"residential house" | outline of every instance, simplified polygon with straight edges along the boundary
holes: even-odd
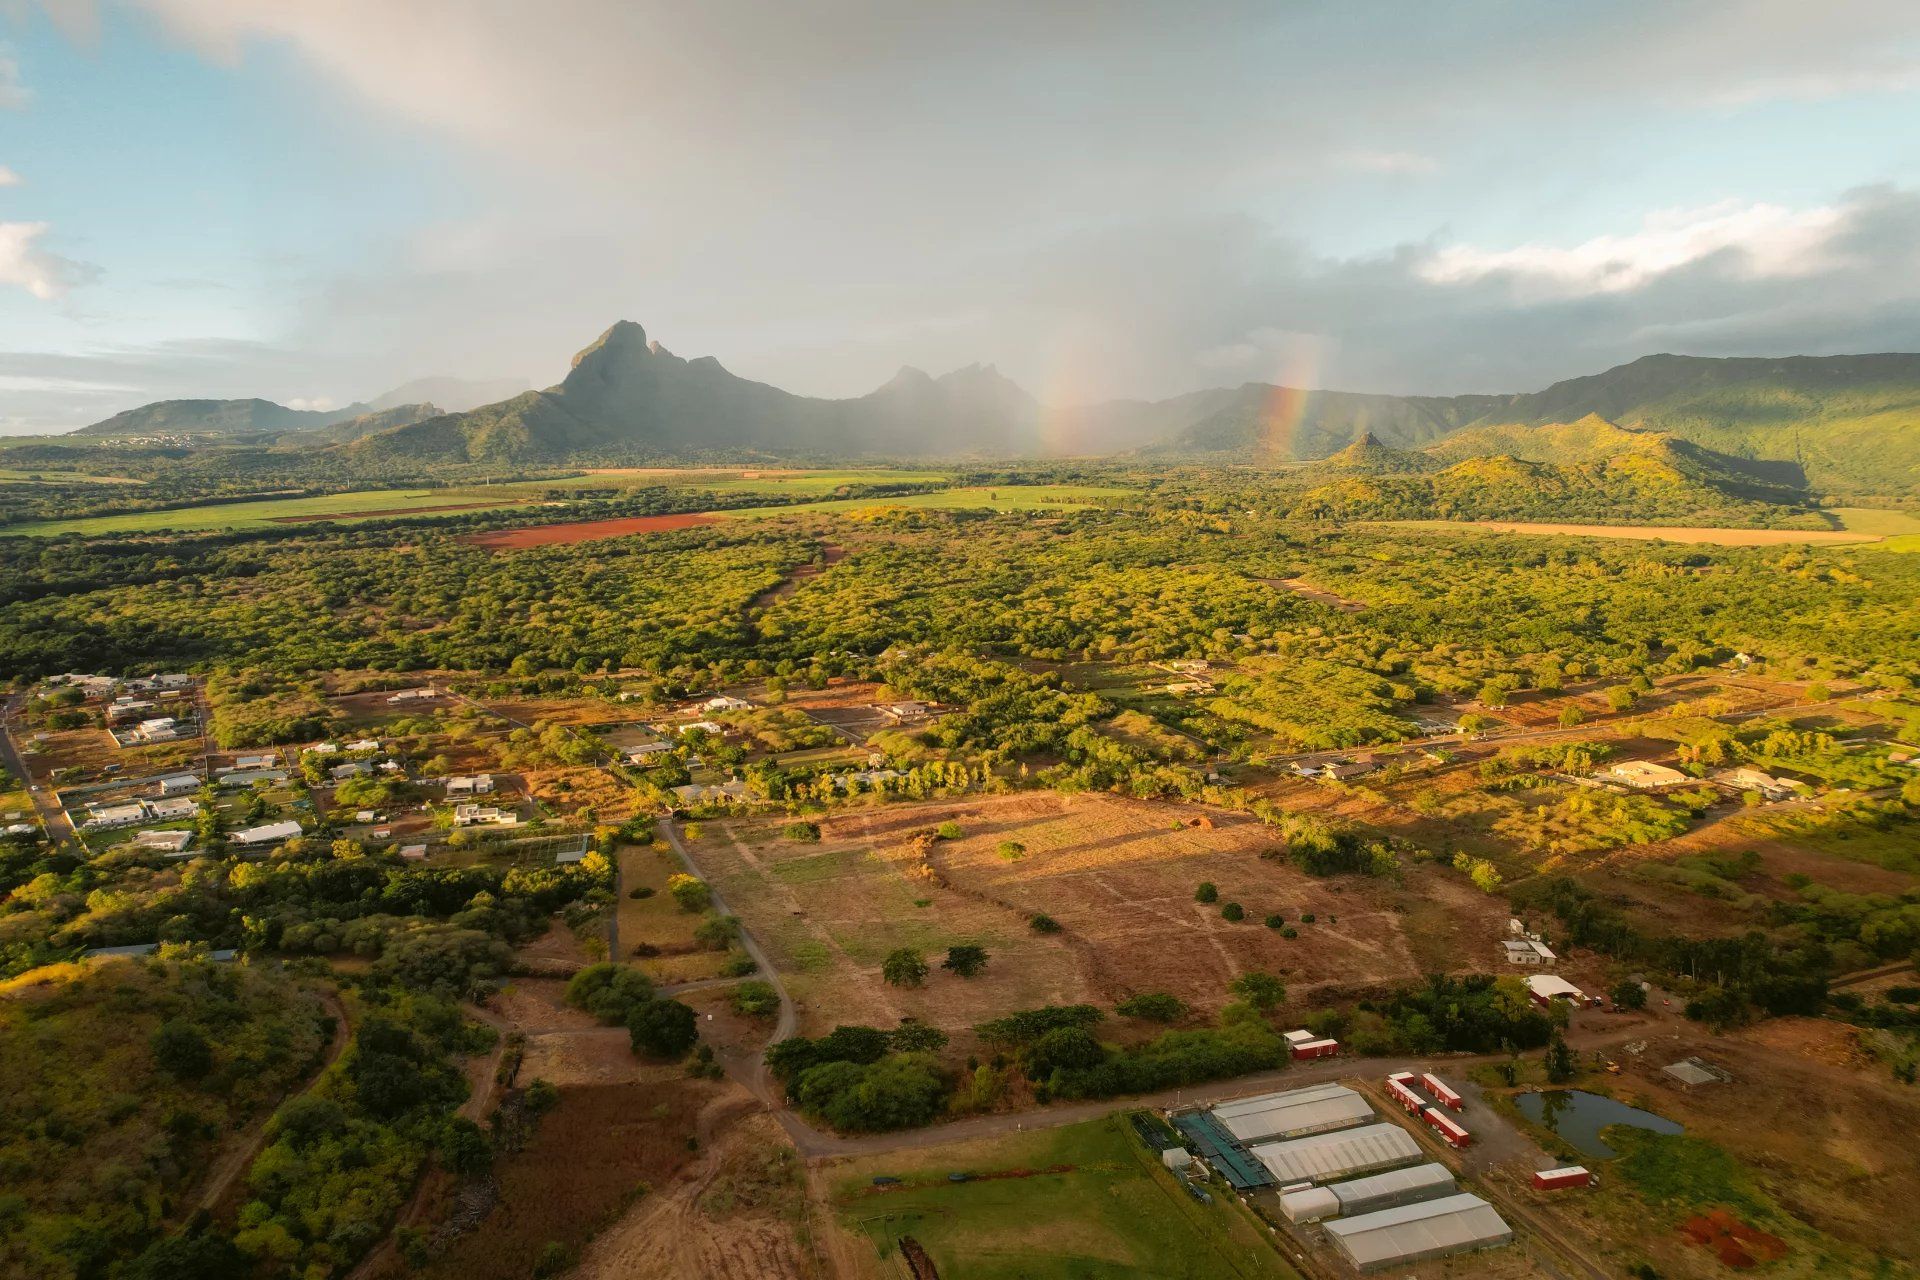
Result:
[[[655,757],[672,750],[670,744],[655,741],[627,748],[624,755],[628,764],[639,766],[643,766],[659,763]]]
[[[228,838],[232,844],[245,847],[276,843],[295,838],[303,833],[298,821],[284,820],[277,822],[233,831]]]
[[[1557,955],[1536,939],[1526,938],[1517,940],[1505,940],[1501,943],[1508,963],[1531,967],[1549,965],[1557,961]]]
[[[1210,682],[1202,679],[1191,679],[1182,681],[1170,682],[1164,687],[1164,692],[1169,695],[1182,697],[1212,692],[1214,687]]]
[[[278,784],[288,780],[288,772],[283,769],[262,769],[240,770],[236,769],[219,776],[218,785],[223,788],[236,788],[252,786],[256,783]]]
[[[151,683],[157,687],[165,689],[182,689],[191,687],[194,682],[192,676],[181,673],[154,674],[150,679]]]
[[[427,859],[428,853],[428,846],[423,843],[403,845],[399,848],[399,854],[404,860],[423,861]]]
[[[278,756],[272,753],[238,756],[231,767],[235,769],[262,769],[274,767],[278,762]]]
[[[747,700],[731,696],[719,695],[700,704],[700,709],[707,712],[725,712],[751,710],[753,704]]]
[[[679,732],[683,735],[695,730],[700,730],[714,736],[722,736],[725,732],[725,727],[717,723],[706,720],[699,720],[680,726]]]
[[[30,837],[39,835],[39,828],[32,823],[20,822],[13,822],[0,829],[0,833],[10,838],[15,837]]]
[[[446,781],[445,792],[449,795],[471,795],[492,793],[495,787],[494,780],[490,773],[471,776],[450,776]]]
[[[1715,774],[1713,780],[1738,791],[1755,793],[1770,801],[1788,800],[1805,788],[1805,784],[1767,774],[1762,770],[1749,766],[1742,766]]]
[[[914,701],[903,701],[879,705],[875,708],[884,716],[896,723],[914,722],[926,719],[931,710],[925,703]]]
[[[734,803],[746,800],[748,795],[746,785],[737,779],[723,784],[690,784],[674,787],[673,792],[682,804],[689,805]]]
[[[159,821],[171,821],[194,817],[197,813],[199,806],[195,799],[187,797],[179,797],[149,802],[147,808],[152,819]]]
[[[303,750],[307,753],[325,755],[335,754],[341,751],[340,743],[330,741],[326,741],[309,746]]]
[[[1173,660],[1164,664],[1168,669],[1182,674],[1197,675],[1210,671],[1210,662],[1206,660]]]
[[[164,716],[142,720],[129,734],[135,742],[154,743],[176,740],[180,735],[180,726],[174,717]]]
[[[495,807],[472,804],[463,804],[455,807],[453,818],[455,827],[468,827],[480,825],[498,825],[509,826],[517,824],[517,814]]]
[[[135,825],[149,819],[149,808],[144,802],[136,801],[132,803],[97,807],[90,810],[88,818],[82,825],[88,829],[103,830]]]
[[[381,750],[381,742],[377,739],[368,738],[345,743],[345,750],[349,752],[377,752]]]
[[[154,830],[142,830],[134,836],[132,843],[137,846],[171,854],[185,853],[193,842],[194,833],[187,830]]]
[[[158,786],[160,796],[174,796],[196,792],[202,786],[202,781],[198,776],[191,774],[167,775],[159,779]]]
[[[360,762],[354,762],[350,761],[333,767],[329,771],[329,776],[337,782],[355,777],[370,776],[373,771],[370,765]]]
[[[148,712],[156,709],[157,704],[148,700],[135,699],[128,697],[116,698],[105,710],[109,724],[123,723],[140,719]]]
[[[1685,784],[1693,780],[1687,775],[1671,767],[1648,761],[1634,760],[1614,764],[1597,775],[1600,779],[1636,789],[1646,790]]]

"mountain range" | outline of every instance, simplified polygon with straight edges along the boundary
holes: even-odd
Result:
[[[974,365],[937,377],[909,367],[864,397],[812,398],[738,376],[711,357],[684,359],[649,339],[639,324],[621,320],[577,355],[564,379],[552,386],[462,408],[451,380],[422,380],[365,404],[319,414],[261,401],[159,401],[81,430],[93,436],[184,434],[270,442],[280,447],[341,449],[356,463],[427,462],[541,465],[704,456],[944,458],[1136,454],[1146,460],[1201,460],[1274,465],[1328,458],[1360,439],[1393,451],[1426,451],[1440,465],[1493,455],[1542,464],[1592,466],[1611,458],[1659,456],[1660,463],[1764,490],[1803,489],[1890,493],[1920,490],[1920,354],[1738,359],[1656,355],[1524,394],[1440,396],[1370,394],[1250,383],[1158,400],[1047,407],[991,366]]]

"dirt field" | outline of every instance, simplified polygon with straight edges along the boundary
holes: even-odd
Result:
[[[1767,1195],[1801,1223],[1850,1247],[1901,1260],[1920,1257],[1920,1223],[1907,1210],[1920,1190],[1920,1168],[1912,1160],[1911,1135],[1920,1123],[1920,1095],[1894,1081],[1857,1046],[1853,1029],[1826,1020],[1776,1019],[1718,1038],[1690,1024],[1675,1023],[1678,1032],[1649,1041],[1643,1053],[1620,1056],[1627,1070],[1602,1086],[1622,1100],[1681,1122],[1689,1135],[1713,1142],[1745,1164]],[[1683,1233],[1687,1207],[1667,1205],[1649,1219],[1638,1198],[1614,1192],[1620,1181],[1602,1170],[1604,1195],[1534,1196],[1539,1204],[1570,1233],[1612,1242],[1616,1259],[1647,1258],[1665,1275],[1707,1278],[1729,1274],[1715,1256]],[[1819,1238],[1790,1222],[1769,1221],[1759,1224],[1786,1237],[1790,1253],[1766,1273],[1808,1277],[1863,1274],[1858,1257],[1825,1257]],[[1733,1082],[1686,1089],[1659,1072],[1660,1066],[1693,1054],[1732,1073]]]
[[[1297,579],[1277,578],[1257,578],[1253,581],[1289,592],[1317,603],[1325,604],[1345,612],[1358,612],[1367,608],[1364,604],[1312,587]]]
[[[1527,534],[1564,535],[1738,546],[1761,546],[1795,544],[1871,543],[1884,540],[1884,535],[1826,530],[1819,531],[1801,530],[1635,526],[1485,521],[1414,520],[1382,522],[1396,528],[1442,531],[1480,531]]]
[[[714,517],[692,514],[624,518],[566,524],[537,525],[466,535],[459,541],[490,550],[499,551],[558,544],[565,544],[638,534],[671,531],[716,523]]]
[[[492,1180],[492,1205],[478,1224],[454,1237],[436,1259],[417,1273],[395,1268],[391,1275],[421,1275],[433,1280],[521,1280],[535,1273],[535,1264],[548,1244],[555,1241],[575,1257],[595,1233],[615,1222],[631,1205],[647,1206],[697,1158],[689,1144],[715,1109],[739,1108],[738,1093],[730,1086],[691,1080],[677,1073],[667,1078],[627,1084],[576,1086],[562,1089],[559,1102],[539,1123],[526,1148],[498,1159]],[[485,1204],[484,1190],[475,1199]]]
[[[1048,1003],[1109,1002],[1143,991],[1169,990],[1205,1010],[1222,1005],[1230,979],[1252,968],[1278,972],[1301,994],[1398,983],[1475,955],[1504,928],[1505,908],[1448,872],[1413,866],[1403,887],[1376,881],[1311,879],[1280,860],[1259,857],[1277,842],[1253,819],[1213,813],[1213,829],[1173,826],[1200,811],[1093,796],[1039,794],[855,810],[826,819],[820,844],[790,842],[767,820],[709,824],[696,854],[771,953],[800,1005],[803,1032],[820,1033],[843,1021],[885,1026],[910,1015],[958,1033],[1009,1010]],[[993,957],[985,974],[968,981],[935,968],[922,989],[890,988],[879,979],[879,963],[894,947],[914,947],[937,964],[948,945],[983,944]],[[1217,884],[1220,902],[1241,901],[1248,919],[1235,925],[1193,897],[1201,880]],[[965,836],[935,843],[923,857],[913,835],[952,819]],[[1027,922],[1042,911],[1063,926],[1057,935],[1036,934]],[[1260,922],[1280,912],[1300,935],[1292,941]],[[1015,861],[999,852],[1007,840],[1026,848]]]

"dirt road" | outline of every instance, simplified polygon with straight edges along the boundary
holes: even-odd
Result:
[[[15,739],[16,721],[25,700],[24,695],[17,695],[7,700],[0,710],[0,763],[19,780],[22,787],[31,787],[31,779]],[[30,797],[40,817],[47,840],[54,845],[74,838],[74,831],[64,811],[47,788],[30,790]]]

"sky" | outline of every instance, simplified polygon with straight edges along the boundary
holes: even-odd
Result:
[[[671,349],[804,394],[858,396],[909,364],[933,371],[989,362],[1051,404],[1165,395],[1248,381],[1400,393],[1528,391],[1655,352],[1760,356],[1920,349],[1920,14],[1909,0],[1586,0],[1154,3],[544,0],[0,0],[0,433],[64,431],[156,398],[256,395],[305,408],[341,405],[423,375],[558,382],[571,355],[617,318],[635,320]]]

